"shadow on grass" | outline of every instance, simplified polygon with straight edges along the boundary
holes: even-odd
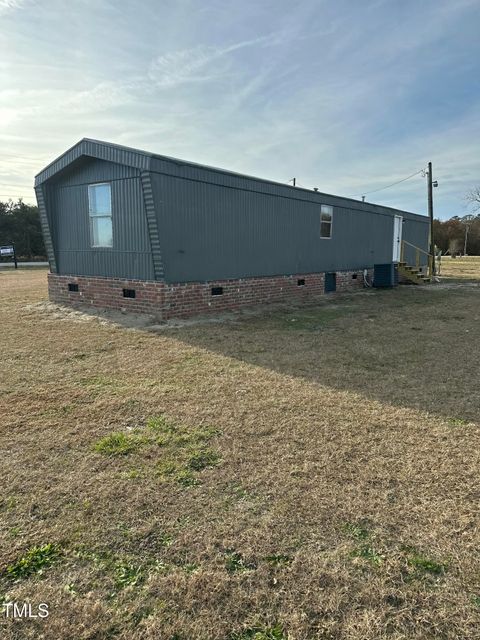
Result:
[[[311,381],[336,389],[357,392],[367,397],[398,406],[415,408],[458,420],[477,421],[480,414],[480,397],[478,393],[480,350],[480,288],[459,285],[453,288],[402,286],[392,290],[369,290],[361,293],[337,295],[303,306],[280,307],[255,314],[242,314],[233,321],[188,325],[172,330],[171,334],[183,342],[252,364]]]

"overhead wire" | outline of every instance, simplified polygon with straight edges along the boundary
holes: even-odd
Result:
[[[385,186],[377,189],[356,194],[348,196],[346,197],[352,197],[364,196],[369,194],[378,192],[392,187],[397,185],[418,175],[425,171],[421,169],[410,175],[395,182]]]
[[[390,184],[380,188],[351,195],[344,197],[352,198],[369,195],[369,194],[374,193],[390,188],[408,180],[422,173],[424,173],[425,169],[420,169],[414,173],[402,179]],[[303,188],[308,188],[301,184],[296,180],[296,186]]]

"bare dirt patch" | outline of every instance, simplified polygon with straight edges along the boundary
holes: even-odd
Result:
[[[340,296],[315,304],[236,316],[235,321],[188,324],[155,333],[52,308],[46,300],[46,272],[0,273],[1,322],[0,435],[2,494],[0,501],[0,597],[50,604],[49,619],[14,622],[1,619],[2,638],[88,638],[222,640],[241,638],[305,640],[324,638],[361,640],[413,638],[476,639],[480,620],[478,481],[480,441],[478,380],[480,291],[472,287],[445,289],[410,287]]]

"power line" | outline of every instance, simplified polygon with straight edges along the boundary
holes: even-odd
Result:
[[[403,182],[412,178],[417,175],[418,175],[425,171],[422,169],[404,178],[389,185],[370,191],[360,193],[348,196],[346,196],[352,198],[355,197],[362,196],[381,191],[392,187]]]
[[[347,196],[342,196],[340,197],[354,198],[360,196],[364,196],[369,194],[378,192],[392,187],[412,178],[417,175],[425,173],[425,169],[422,169],[404,178],[393,183],[377,189],[356,194]],[[295,186],[306,189],[311,190],[311,188],[299,183],[297,179]],[[291,183],[293,179],[289,181]]]

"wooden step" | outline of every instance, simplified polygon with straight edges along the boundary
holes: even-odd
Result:
[[[423,275],[423,271],[413,266],[402,262],[398,264],[398,272],[409,281],[414,284],[421,285],[429,283],[432,280],[427,276]]]

